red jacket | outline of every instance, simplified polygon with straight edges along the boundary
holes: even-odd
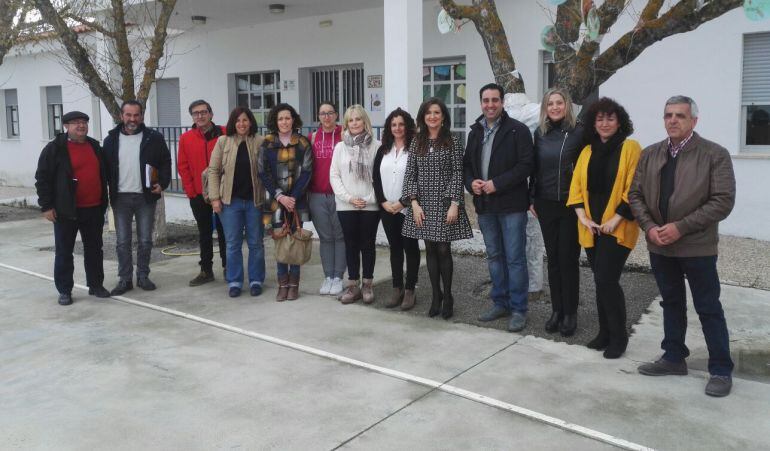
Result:
[[[219,137],[225,133],[224,127],[214,125],[210,131],[204,135],[194,124],[192,129],[186,132],[180,136],[178,147],[177,169],[181,179],[185,193],[191,199],[202,194],[202,187],[201,174],[208,167],[213,149]]]

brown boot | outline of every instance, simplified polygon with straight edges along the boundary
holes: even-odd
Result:
[[[386,303],[385,308],[392,308],[396,307],[400,305],[404,297],[404,292],[403,288],[399,287],[394,287],[390,300]]]
[[[286,275],[278,276],[278,280],[279,288],[276,297],[276,301],[281,302],[286,300],[287,298],[289,287],[289,277],[287,273]]]
[[[373,282],[373,279],[363,279],[362,287],[361,291],[362,291],[363,302],[366,304],[372,304],[375,300],[372,286]]]
[[[295,300],[299,297],[298,290],[299,278],[299,274],[295,275],[296,274],[290,274],[288,284],[288,290],[286,299],[290,301]]]
[[[339,298],[342,304],[349,304],[354,303],[362,298],[362,294],[360,289],[358,286],[358,280],[352,280],[348,282],[348,286]]]
[[[413,308],[416,302],[415,294],[414,290],[404,290],[403,301],[401,305],[401,310],[405,311]]]

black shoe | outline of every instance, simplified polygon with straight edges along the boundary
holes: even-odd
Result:
[[[233,298],[238,297],[241,295],[241,288],[233,286],[235,287],[229,287],[229,297]]]
[[[628,341],[627,337],[619,342],[615,342],[611,341],[606,348],[603,353],[603,357],[607,359],[616,359],[621,357],[625,352],[627,347]]]
[[[202,270],[196,277],[189,281],[189,286],[194,287],[202,285],[206,283],[211,282],[215,280],[214,276],[213,271],[206,271]]]
[[[573,335],[576,331],[577,325],[577,317],[576,313],[571,315],[565,315],[563,319],[559,330],[562,337],[569,337]]]
[[[430,318],[437,316],[441,312],[442,298],[442,293],[434,293],[432,299],[430,308],[428,314]]]
[[[599,334],[592,340],[586,344],[586,347],[596,350],[602,350],[606,348],[609,344],[609,336],[599,331]]]
[[[110,292],[100,285],[101,286],[93,287],[89,287],[88,295],[93,295],[99,298],[105,298],[110,297]]]
[[[723,397],[729,395],[732,385],[732,381],[731,376],[727,376],[711,375],[709,380],[705,388],[705,393],[710,396],[717,397]]]
[[[151,291],[156,289],[157,287],[156,286],[149,278],[145,277],[146,278],[141,278],[137,279],[137,286],[141,288],[146,291]]]
[[[453,315],[453,296],[449,295],[445,297],[442,306],[441,313],[442,317],[446,320],[450,319]]]
[[[561,319],[561,313],[557,311],[553,311],[550,317],[545,324],[545,331],[548,333],[554,333],[558,331],[560,327]]]
[[[119,296],[133,289],[133,285],[132,281],[128,280],[129,281],[120,280],[117,285],[110,293],[111,296]]]
[[[250,295],[253,296],[258,296],[262,294],[262,286],[257,284],[250,286]]]
[[[72,298],[70,293],[61,293],[58,299],[58,303],[63,306],[71,305],[73,302]]]
[[[662,358],[661,358],[656,361],[640,365],[637,369],[640,374],[651,376],[684,375],[688,375],[688,368],[684,359],[677,362],[671,362]]]

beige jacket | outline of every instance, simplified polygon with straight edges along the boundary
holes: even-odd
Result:
[[[717,255],[718,223],[729,215],[735,204],[736,186],[730,153],[724,147],[703,138],[696,133],[679,153],[674,182],[674,191],[669,200],[669,222],[674,223],[682,235],[679,240],[666,246],[657,246],[647,240],[649,252],[671,257],[693,257]],[[663,225],[659,205],[661,170],[667,161],[668,139],[645,148],[637,167],[634,181],[628,195],[630,207],[640,226],[645,232],[653,227]]]
[[[253,188],[253,198],[255,206],[259,206],[265,201],[265,192],[261,180],[258,176],[258,163],[261,156],[259,151],[264,137],[257,135],[244,138],[237,136],[229,136],[223,135],[218,140],[213,150],[208,168],[209,180],[209,199],[214,200],[220,200],[224,204],[229,205],[231,201],[236,158],[239,145],[245,139],[248,150]]]

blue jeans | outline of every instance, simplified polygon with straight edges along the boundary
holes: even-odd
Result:
[[[117,243],[116,248],[118,260],[118,276],[121,281],[131,281],[133,276],[132,245],[132,221],[135,216],[138,245],[137,250],[137,279],[147,278],[150,272],[149,266],[153,242],[152,238],[156,205],[157,201],[147,202],[143,193],[118,193],[113,203]]]
[[[523,314],[527,312],[528,277],[526,253],[526,232],[527,216],[526,212],[502,214],[478,214],[478,223],[484,239],[490,276],[492,283],[491,298],[495,304],[511,311]]]
[[[720,285],[716,266],[717,256],[691,257],[668,257],[650,252],[651,265],[662,299],[660,304],[663,308],[664,322],[664,338],[660,346],[664,351],[663,358],[676,363],[689,356],[689,350],[685,344],[687,325],[687,305],[684,279],[686,275],[692,294],[694,307],[699,317],[709,353],[708,369],[710,374],[726,376],[731,375],[734,365],[730,357],[728,329],[720,301]]]
[[[227,263],[226,270],[226,277],[229,287],[242,287],[244,276],[242,249],[244,230],[249,251],[248,260],[248,274],[250,286],[257,285],[261,286],[264,282],[266,272],[263,240],[264,234],[261,211],[255,206],[253,201],[236,198],[232,198],[229,205],[223,205],[220,216],[223,226],[227,249],[226,259]]]
[[[300,274],[300,265],[291,265],[284,263],[276,262],[277,270],[277,276],[280,277],[289,274],[297,276],[301,275]],[[283,227],[283,223],[277,223],[273,225],[273,229],[277,231]],[[293,231],[297,229],[292,223],[291,231]],[[299,226],[301,229],[302,223],[300,220]],[[293,221],[293,217],[292,216],[290,220]]]

